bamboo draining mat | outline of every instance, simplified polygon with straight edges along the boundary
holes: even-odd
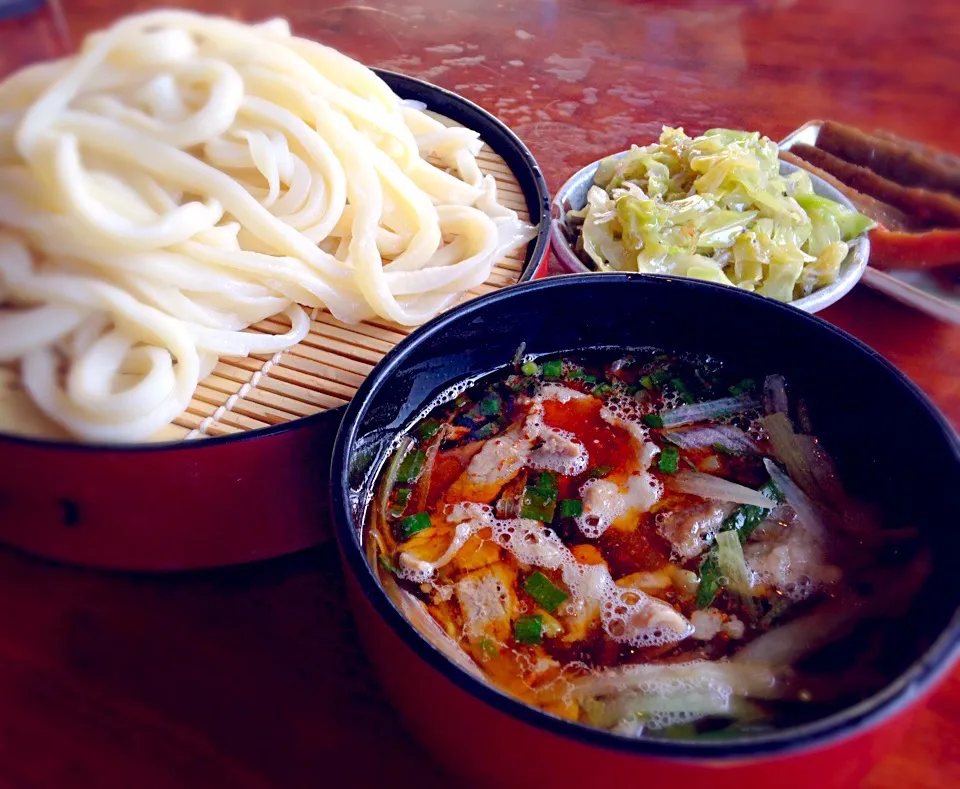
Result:
[[[228,435],[268,427],[335,408],[348,402],[375,364],[412,330],[383,320],[371,320],[356,324],[344,324],[324,310],[314,315],[309,335],[295,347],[274,357],[256,356],[240,359],[222,359],[209,377],[201,383],[187,411],[163,432],[162,438],[168,440]],[[499,201],[529,221],[525,199],[516,179],[501,157],[485,145],[478,158],[482,171],[494,175],[497,182]],[[526,247],[495,264],[488,281],[464,295],[462,302],[516,283],[522,272]],[[284,330],[280,320],[268,320],[254,327],[273,333]]]

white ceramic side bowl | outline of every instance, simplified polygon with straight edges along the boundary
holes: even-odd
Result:
[[[565,272],[580,273],[593,271],[577,255],[575,248],[577,238],[575,229],[568,225],[566,218],[568,211],[582,209],[586,202],[586,196],[600,164],[599,160],[576,172],[557,192],[552,205],[551,247],[558,262]],[[841,266],[838,280],[800,299],[789,302],[793,306],[809,313],[816,313],[835,303],[850,291],[863,275],[869,259],[869,238],[863,233],[856,241]],[[810,177],[815,193],[852,208],[850,201],[831,185],[811,173]],[[787,175],[800,168],[787,162],[780,162],[781,174]],[[627,155],[626,151],[613,155],[618,158]]]

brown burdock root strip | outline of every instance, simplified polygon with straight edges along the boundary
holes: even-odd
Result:
[[[960,200],[948,194],[931,192],[920,188],[901,186],[863,166],[844,161],[838,157],[819,148],[805,144],[797,144],[790,149],[795,155],[838,178],[850,188],[898,208],[914,217],[924,225],[935,227],[960,227]]]
[[[960,165],[957,158],[940,152],[931,157],[928,147],[867,133],[855,128],[833,121],[826,121],[821,128],[817,141],[817,147],[849,163],[870,169],[879,175],[904,186],[943,191],[960,198]]]
[[[944,151],[921,142],[907,139],[885,130],[873,130],[873,136],[880,139],[910,151],[935,163],[939,166],[951,169],[960,170],[960,156]]]

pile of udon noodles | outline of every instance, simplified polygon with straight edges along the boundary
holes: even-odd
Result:
[[[402,101],[368,68],[332,49],[294,36],[282,19],[255,25],[183,12],[162,11],[131,17],[87,38],[77,56],[29,67],[0,83],[0,363],[19,363],[23,387],[41,410],[75,436],[88,441],[143,441],[184,412],[198,384],[222,356],[277,353],[299,342],[309,331],[308,307],[324,307],[347,323],[377,316],[406,325],[422,324],[486,279],[497,259],[531,238],[534,230],[497,202],[494,179],[481,173],[476,158],[481,146],[476,131],[446,127],[418,107]],[[286,314],[291,328],[278,336],[245,329],[277,314]]]

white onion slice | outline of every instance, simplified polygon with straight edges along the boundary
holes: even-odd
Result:
[[[722,661],[694,661],[688,663],[627,665],[595,672],[572,681],[569,690],[574,698],[602,697],[632,691],[643,691],[666,683],[686,682],[693,686],[707,683],[716,688],[725,688],[731,695],[760,699],[777,699],[783,697],[785,688],[780,679],[780,669],[756,660],[745,664]]]
[[[757,491],[745,486],[712,475],[693,471],[683,471],[668,478],[667,483],[672,489],[691,494],[706,499],[752,505],[771,510],[777,503]]]
[[[753,585],[752,575],[746,563],[739,535],[737,531],[732,530],[721,532],[716,535],[718,564],[721,575],[727,579],[725,585],[729,589],[743,596],[750,596]]]
[[[745,412],[759,407],[759,403],[747,394],[734,397],[724,398],[712,401],[684,405],[660,413],[665,427],[677,427]]]
[[[766,431],[776,459],[782,463],[790,476],[800,488],[811,495],[816,489],[816,484],[800,441],[800,437],[794,432],[792,424],[785,414],[779,412],[763,417],[760,421]]]
[[[731,425],[716,425],[710,426],[682,428],[663,432],[663,438],[673,444],[685,449],[692,449],[718,447],[735,454],[756,454],[758,450],[754,441],[743,431]]]
[[[787,474],[783,472],[777,464],[768,458],[764,458],[764,464],[773,481],[783,494],[786,501],[794,510],[803,526],[813,533],[816,537],[823,537],[827,532],[823,519],[814,503]]]
[[[861,609],[858,598],[849,596],[822,605],[809,614],[772,630],[760,636],[740,651],[734,658],[735,663],[748,665],[755,663],[777,665],[791,665],[850,633],[866,612]]]

